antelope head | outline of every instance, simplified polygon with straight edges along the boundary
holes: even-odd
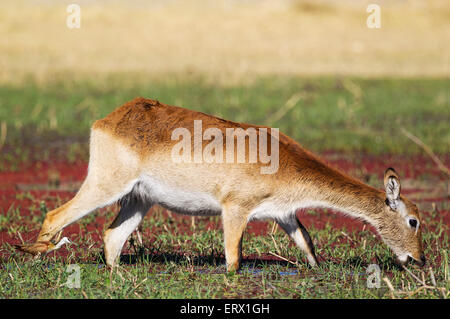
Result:
[[[425,264],[426,259],[423,253],[421,230],[421,222],[418,207],[413,203],[404,197],[400,195],[401,187],[399,176],[393,168],[388,168],[384,175],[384,183],[386,195],[384,208],[384,212],[378,220],[378,230],[385,243],[393,250],[397,258],[397,262],[401,265],[406,265],[411,259],[421,266]]]

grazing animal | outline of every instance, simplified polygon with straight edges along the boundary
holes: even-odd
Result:
[[[138,226],[151,207],[156,204],[175,212],[193,215],[221,215],[223,226],[227,271],[235,271],[240,267],[242,236],[247,224],[251,220],[270,219],[276,221],[306,255],[310,265],[315,266],[317,262],[312,241],[307,231],[296,217],[296,211],[301,208],[312,207],[330,208],[370,223],[377,231],[383,240],[393,251],[401,264],[406,264],[411,258],[421,265],[425,263],[421,241],[421,226],[418,207],[400,194],[400,179],[394,169],[390,168],[385,171],[383,191],[367,185],[329,166],[289,137],[272,129],[269,135],[270,141],[263,136],[270,128],[228,121],[202,113],[164,104],[152,99],[137,98],[118,108],[103,119],[97,121],[92,125],[90,143],[90,157],[87,177],[75,197],[60,207],[47,213],[36,243],[49,241],[54,235],[65,227],[100,207],[118,202],[121,208],[116,218],[104,234],[104,247],[107,266],[115,266],[126,239]],[[228,135],[228,128],[256,134],[260,142],[259,146],[252,142],[249,134],[245,140],[245,151],[248,151],[247,161],[240,160],[238,145],[233,144],[229,158],[227,145],[211,144],[212,136],[217,143],[221,134]],[[176,129],[182,128],[182,132],[195,135],[199,121],[203,124],[200,132],[202,139],[187,142],[187,155],[194,154],[194,160],[181,160],[174,155],[174,149],[181,151],[179,139],[173,139]],[[263,173],[267,161],[250,161],[251,150],[259,150],[260,158],[264,151],[278,152],[278,165],[276,171]],[[195,154],[197,145],[203,148],[203,154]],[[240,136],[234,135],[231,140],[238,141]],[[219,161],[225,157],[225,150],[228,162]],[[27,251],[32,250],[35,246],[31,245]]]

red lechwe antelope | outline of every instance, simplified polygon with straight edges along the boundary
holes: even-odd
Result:
[[[137,98],[120,107],[103,119],[96,121],[92,126],[90,142],[90,157],[87,177],[75,197],[65,204],[47,214],[36,243],[27,245],[27,252],[33,251],[33,246],[51,240],[60,230],[98,208],[117,202],[121,205],[120,212],[104,235],[106,264],[115,266],[126,239],[138,226],[151,207],[156,204],[175,212],[193,215],[221,215],[223,224],[226,263],[228,271],[236,271],[240,266],[242,236],[248,222],[252,220],[271,219],[277,222],[295,242],[304,253],[312,266],[317,264],[312,241],[307,231],[296,217],[296,210],[308,207],[321,207],[330,208],[367,222],[375,228],[383,240],[393,251],[401,264],[406,264],[412,257],[420,266],[426,262],[422,251],[420,219],[417,206],[400,195],[400,181],[395,171],[390,168],[386,170],[384,178],[385,189],[381,191],[344,174],[329,166],[284,134],[269,134],[272,143],[258,145],[258,150],[278,150],[279,167],[271,174],[261,174],[263,162],[213,161],[224,154],[225,145],[209,148],[209,158],[205,151],[202,160],[186,161],[174,160],[173,149],[179,141],[173,139],[173,131],[180,127],[191,133],[195,131],[194,121],[201,121],[203,129],[211,128],[216,134],[231,129],[248,132],[263,128],[267,134],[269,128],[228,121],[202,113],[164,104],[151,99]],[[250,141],[244,136],[244,149],[250,151]],[[200,144],[207,149],[208,139],[202,139]]]

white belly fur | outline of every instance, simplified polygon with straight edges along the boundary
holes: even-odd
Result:
[[[171,185],[170,184],[152,176],[147,176],[147,175],[138,179],[138,183],[134,187],[132,192],[140,197],[153,204],[156,204],[177,213],[192,215],[200,215],[207,216],[220,215],[222,210],[218,201],[210,194],[196,191],[192,191]]]
[[[147,202],[161,206],[173,212],[187,215],[202,216],[213,216],[220,215],[222,211],[221,205],[213,195],[204,192],[194,191],[177,187],[154,176],[145,175],[138,179],[132,191],[133,195],[138,197]],[[290,208],[280,209],[280,207],[271,202],[266,202],[259,205],[251,211],[248,217],[248,221],[255,220],[278,219],[288,217],[292,211]]]

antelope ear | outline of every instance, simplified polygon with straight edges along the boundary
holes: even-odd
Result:
[[[400,182],[398,175],[394,169],[393,168],[389,168],[385,171],[384,178],[384,184],[386,192],[386,202],[390,207],[392,210],[396,210],[400,194],[401,187]]]

